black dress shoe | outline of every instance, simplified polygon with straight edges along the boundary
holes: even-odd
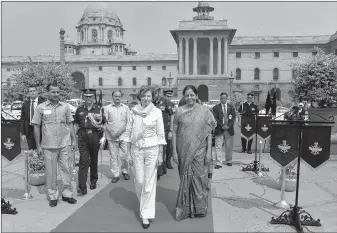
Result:
[[[67,197],[63,197],[62,195],[62,200],[69,203],[70,204],[76,204],[77,202],[77,200],[72,197],[71,198]]]
[[[250,150],[246,153],[251,154],[252,154],[252,150],[251,152]]]
[[[227,166],[232,166],[232,163],[227,163]]]
[[[50,200],[49,202],[49,206],[52,207],[53,207],[57,206],[58,202],[57,200]]]
[[[165,166],[163,163],[162,167],[163,175],[167,174],[166,164]]]
[[[77,189],[77,196],[83,196],[87,194],[87,190],[85,190]]]
[[[113,177],[111,181],[111,183],[117,183],[119,181],[119,177]]]
[[[246,151],[247,150],[242,150],[242,152],[240,153],[245,153]]]
[[[172,163],[167,163],[167,167],[166,165],[167,169],[174,169],[171,164]]]
[[[149,228],[150,224],[151,223],[145,224],[142,222],[142,227],[145,229]]]
[[[219,165],[217,165],[213,168],[218,169],[223,167]]]
[[[126,173],[122,173],[123,177],[125,180],[129,180],[130,179],[130,175]]]
[[[158,174],[157,176],[157,180],[160,180],[160,176]]]

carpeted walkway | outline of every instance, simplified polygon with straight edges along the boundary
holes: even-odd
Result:
[[[209,208],[207,217],[195,219],[188,219],[181,221],[174,221],[174,216],[176,197],[179,184],[179,178],[177,172],[177,167],[173,170],[169,170],[167,174],[158,181],[157,186],[156,211],[156,218],[152,222],[150,227],[146,230],[142,229],[139,216],[139,203],[134,192],[133,177],[128,181],[122,179],[116,184],[109,184],[80,208],[76,212],[55,228],[52,232],[140,232],[144,231],[155,232],[213,232],[213,221],[212,212],[211,195],[209,195]]]

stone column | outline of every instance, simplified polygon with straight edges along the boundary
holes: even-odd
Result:
[[[80,31],[78,29],[77,34],[78,38],[76,39],[78,39],[78,43],[82,42],[80,40]]]
[[[65,51],[64,38],[65,30],[62,28],[61,28],[59,33],[60,35],[60,64],[63,65],[65,64]]]
[[[218,43],[218,54],[217,69],[217,74],[220,75],[221,75],[221,37],[217,37]]]
[[[209,55],[210,53],[209,66],[209,75],[213,75],[213,43],[214,37],[209,37],[210,43],[210,51]]]
[[[179,38],[179,74],[183,74],[183,44],[182,42],[183,38]]]
[[[186,37],[185,40],[185,75],[189,75],[189,37]]]
[[[228,41],[227,39],[229,38],[224,38],[224,75],[226,75],[227,77],[228,73]]]
[[[193,37],[194,46],[193,47],[193,74],[195,75],[199,74],[197,72],[198,69],[197,68],[197,37]]]

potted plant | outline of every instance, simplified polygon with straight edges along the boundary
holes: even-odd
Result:
[[[43,185],[46,183],[45,164],[44,158],[38,155],[36,150],[30,150],[26,153],[28,153],[28,182],[30,185],[37,186]]]

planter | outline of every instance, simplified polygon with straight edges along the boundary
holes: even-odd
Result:
[[[37,186],[44,185],[46,182],[46,176],[45,171],[39,171],[41,172],[36,172],[28,174],[28,183],[33,186]]]

